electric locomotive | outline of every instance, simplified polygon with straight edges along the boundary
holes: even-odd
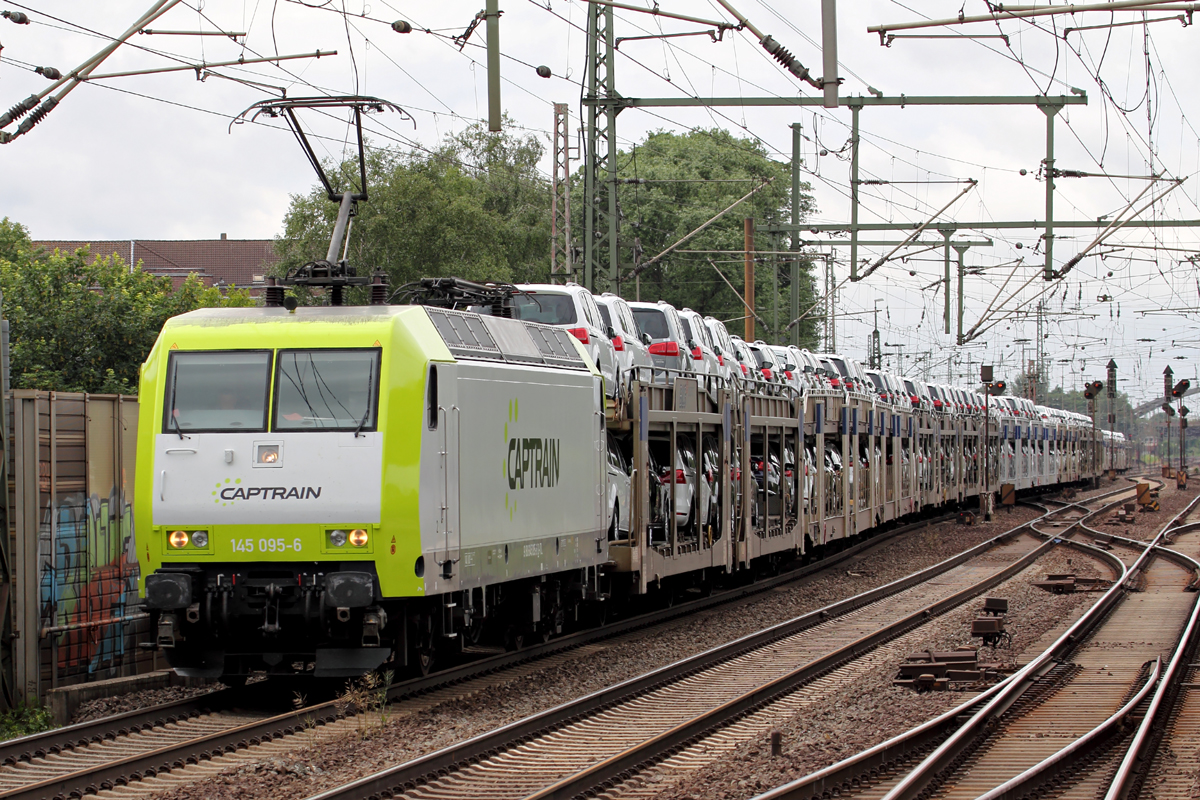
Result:
[[[441,640],[477,641],[488,617],[517,620],[499,632],[512,645],[561,630],[570,598],[585,599],[606,554],[604,391],[601,376],[568,331],[538,324],[418,306],[373,305],[357,307],[206,309],[169,319],[141,371],[135,541],[147,607],[155,619],[157,644],[180,675],[234,679],[254,671],[333,677],[355,676],[388,663],[427,667]]]

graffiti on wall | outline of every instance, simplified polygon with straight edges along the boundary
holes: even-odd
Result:
[[[58,647],[55,668],[60,678],[95,673],[124,664],[135,655],[139,622],[118,622],[96,625],[84,624],[111,619],[119,620],[138,611],[138,564],[133,555],[133,508],[116,486],[107,498],[80,493],[64,494],[43,510],[38,543],[40,622],[42,629],[79,626],[50,634],[50,641]]]

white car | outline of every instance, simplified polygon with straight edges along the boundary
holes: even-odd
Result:
[[[803,393],[805,386],[802,376],[802,367],[796,358],[796,354],[791,348],[780,345],[768,345],[761,341],[755,343],[767,347],[774,354],[779,376],[784,384],[792,388],[799,393]]]
[[[660,301],[658,303],[640,302],[629,303],[639,330],[651,339],[647,348],[655,368],[660,370],[654,377],[654,382],[670,384],[673,380],[665,370],[671,370],[677,373],[694,373],[699,371],[687,345],[687,339],[679,312],[670,304]]]
[[[612,293],[606,293],[594,298],[605,323],[611,330],[611,340],[616,354],[618,369],[623,381],[627,383],[632,380],[650,381],[650,373],[648,368],[653,364],[647,349],[643,334],[639,331],[631,308],[625,300]]]
[[[711,316],[707,316],[702,319],[711,339],[718,363],[718,373],[727,384],[736,373],[740,373],[733,343],[730,335],[723,322]],[[739,381],[741,376],[737,374]]]
[[[565,328],[580,341],[604,379],[606,396],[616,397],[620,380],[619,369],[613,342],[609,339],[602,315],[591,292],[578,284],[568,283],[564,285],[540,284],[517,284],[518,292],[513,294],[510,300],[513,318]]]
[[[617,440],[610,431],[607,435],[608,455],[608,504],[609,518],[608,537],[609,541],[628,538],[630,527],[630,516],[632,505],[632,468]]]
[[[678,312],[684,328],[684,332],[688,339],[689,349],[695,362],[696,371],[705,375],[720,376],[721,372],[711,337],[702,315],[688,308],[684,308]]]

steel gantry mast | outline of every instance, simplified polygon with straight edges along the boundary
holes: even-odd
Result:
[[[551,253],[551,280],[556,283],[571,279],[573,267],[571,235],[569,118],[568,105],[564,103],[554,103],[552,194],[551,199],[552,210]]]
[[[597,291],[596,279],[598,271],[614,284],[618,276],[619,253],[618,242],[619,221],[616,188],[617,154],[616,118],[622,106],[615,88],[615,51],[614,10],[612,6],[593,3],[588,6],[588,45],[585,106],[586,124],[586,143],[584,185],[584,284],[590,291]]]

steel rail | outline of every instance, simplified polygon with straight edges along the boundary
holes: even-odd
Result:
[[[747,585],[559,638],[549,642],[485,658],[395,684],[388,689],[387,700],[394,701],[497,672],[507,668],[699,612],[717,606],[747,602],[762,593],[832,567],[892,538],[955,518],[952,513],[895,527],[811,564]],[[355,711],[337,699],[280,714],[115,761],[103,766],[82,769],[2,792],[0,797],[26,800],[67,795],[122,784],[227,753],[341,719]],[[70,726],[0,743],[0,764],[13,764],[58,753],[206,714],[233,708],[239,696],[239,690],[227,689],[210,694]]]
[[[1049,648],[1014,675],[1015,680],[974,715],[884,796],[881,800],[913,800],[941,773],[998,717],[1016,700],[1031,675],[1060,654],[1074,647],[1125,594],[1125,590],[1152,555],[1154,545],[1183,517],[1200,501],[1200,495],[1166,524],[1131,565],[1124,569],[1124,575],[1063,634]]]
[[[1048,659],[1036,666],[1032,664],[1012,675],[968,701],[901,734],[822,769],[758,795],[754,800],[798,800],[802,798],[825,797],[845,791],[864,774],[875,775],[946,739],[954,729],[960,727],[965,714],[975,718],[980,710],[991,707],[997,699],[1001,699],[1005,710],[1025,691],[1050,670],[1052,664]],[[1125,566],[1118,558],[1101,549],[1080,545],[1100,560],[1110,563],[1119,576],[1124,576]],[[1115,500],[1098,510],[1090,512],[1071,526],[1082,526],[1086,520],[1102,515],[1122,500]],[[1071,528],[1051,534],[1044,534],[1068,544],[1078,544],[1062,537],[1071,532]],[[1051,647],[1056,647],[1073,636],[1080,626],[1078,622]],[[1130,486],[1099,496],[1106,497],[1127,492]],[[1058,513],[1081,503],[1070,503],[1052,513]],[[1013,692],[1014,686],[1020,686],[1020,692]],[[1122,585],[1119,579],[1113,586]]]
[[[392,701],[421,694],[550,655],[682,617],[717,606],[749,601],[763,592],[796,581],[845,561],[872,547],[904,534],[954,519],[954,514],[945,514],[934,518],[912,522],[880,533],[818,561],[748,585],[722,591],[665,609],[646,613],[514,651],[487,657],[395,684],[389,689],[388,700]],[[0,765],[11,765],[149,729],[233,708],[241,695],[237,689],[224,689],[207,694],[123,713],[0,742]],[[295,711],[297,718],[332,707],[336,700]]]
[[[1042,761],[977,798],[977,800],[1017,800],[1027,795],[1035,784],[1043,782],[1048,773],[1061,772],[1085,753],[1099,744],[1101,739],[1122,724],[1158,683],[1162,670],[1162,657],[1156,659],[1151,673],[1136,694],[1116,712],[1093,729]]]
[[[79,747],[186,720],[232,706],[235,690],[225,689],[189,698],[127,712],[97,720],[79,723],[39,733],[0,742],[0,765],[12,765]]]
[[[922,582],[967,561],[1030,527],[1033,519],[949,559],[891,583],[723,645],[475,737],[314,796],[311,800],[336,800],[382,796],[424,783],[435,775],[472,762],[527,739],[685,677],[857,609]],[[625,752],[576,774],[533,796],[546,798],[573,796],[695,737],[700,731],[696,726],[682,725],[653,738],[651,748]],[[874,633],[754,691],[726,703],[707,716],[702,730],[736,717],[782,691],[876,645]],[[931,606],[906,617],[902,624],[909,628],[932,615]],[[1001,572],[1020,570],[1019,561]],[[1128,492],[1126,487],[1101,496]],[[977,584],[971,594],[987,589]],[[1059,509],[1042,516],[1060,513]]]
[[[2,798],[45,798],[119,785],[281,737],[342,718],[354,710],[335,700],[269,717],[129,757],[102,767],[82,769],[0,793]],[[789,572],[672,607],[623,620],[515,651],[481,659],[393,685],[387,693],[389,702],[486,675],[520,664],[722,605],[747,602],[760,593],[803,578],[844,561],[886,540],[954,518],[950,514],[914,522],[883,532],[821,560]],[[0,743],[0,763],[12,764],[83,747],[123,735],[232,708],[238,696],[237,690],[222,691],[49,731]]]
[[[1174,691],[1180,664],[1191,645],[1200,611],[1200,602],[1193,601],[1193,606],[1168,666],[1163,673],[1161,657],[1157,659],[1154,672],[1133,699],[1101,724],[1047,759],[981,796],[977,800],[1013,800],[1028,795],[1047,780],[1047,773],[1060,773],[1086,753],[1100,745],[1102,739],[1116,726],[1121,724],[1153,688],[1155,694],[1139,726],[1105,798],[1111,800],[1126,796],[1131,785],[1140,776],[1134,771],[1146,753],[1146,744],[1153,732],[1158,711],[1167,695]],[[1123,546],[1143,550],[1151,549],[1196,574],[1200,574],[1200,563],[1185,554],[1157,545],[1112,534],[1106,534]],[[1195,529],[1200,524],[1190,523],[1170,529],[1173,534],[1183,528]]]
[[[1152,689],[1156,689],[1154,697],[1127,752],[1115,782],[1106,796],[1106,800],[1115,800],[1133,776],[1133,767],[1139,759],[1154,722],[1154,717],[1164,697],[1171,689],[1178,665],[1190,642],[1200,609],[1200,605],[1195,602],[1167,670],[1163,672],[1162,657],[1156,659],[1154,670],[1134,698],[1100,724],[1059,751],[983,795],[977,800],[1013,800],[1028,795],[1054,775],[1062,773],[1088,753],[1096,749],[1116,727],[1121,726]],[[1104,534],[1129,549],[1153,550],[1196,574],[1200,571],[1200,563],[1185,554],[1146,542],[1112,534]],[[1171,528],[1171,532],[1177,532],[1182,528],[1198,527],[1195,522]],[[1085,529],[1101,533],[1084,525]]]
[[[1200,619],[1200,595],[1198,595],[1184,631],[1159,685],[1105,796],[1105,800],[1119,800],[1130,795],[1130,790],[1146,776],[1139,769],[1139,763],[1148,765],[1147,757],[1154,751],[1147,745],[1155,738],[1156,726],[1170,715],[1172,705],[1166,699],[1177,692],[1180,679],[1187,672],[1184,662],[1196,645],[1197,630]],[[1165,710],[1164,714],[1160,718],[1160,710]]]

